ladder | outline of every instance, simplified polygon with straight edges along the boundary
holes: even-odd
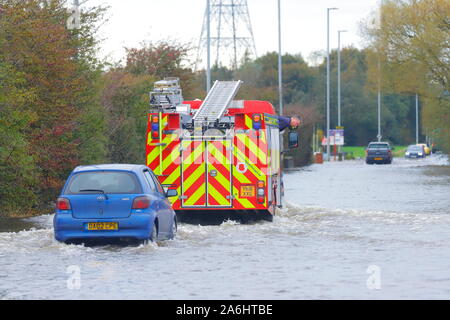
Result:
[[[220,119],[227,108],[234,98],[243,82],[241,81],[216,81],[207,96],[205,100],[195,115],[193,119],[195,123],[211,124],[215,122]]]

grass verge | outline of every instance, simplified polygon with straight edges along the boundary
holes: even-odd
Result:
[[[347,153],[352,154],[354,158],[365,158],[365,152],[366,146],[344,146],[343,148],[343,152]],[[403,157],[406,149],[407,149],[407,146],[393,146],[394,149],[393,152],[394,157]]]

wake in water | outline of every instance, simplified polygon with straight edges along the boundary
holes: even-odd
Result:
[[[335,228],[336,234],[346,228],[363,228],[370,226],[396,225],[411,230],[419,230],[430,226],[442,224],[450,225],[450,215],[435,214],[405,213],[381,211],[346,210],[338,209],[329,209],[317,207],[305,207],[288,202],[286,207],[278,210],[273,222],[261,221],[248,224],[241,224],[235,221],[229,220],[217,226],[207,226],[187,224],[180,224],[177,237],[174,241],[166,241],[144,245],[127,247],[117,246],[86,247],[82,245],[69,245],[60,243],[55,240],[52,225],[52,215],[33,218],[36,222],[38,228],[18,232],[0,233],[0,253],[6,254],[11,253],[36,254],[40,251],[51,251],[66,255],[77,255],[88,254],[96,251],[138,253],[154,252],[160,248],[169,248],[173,246],[190,246],[207,245],[215,240],[237,236],[245,236],[251,240],[252,235],[263,233],[267,235],[275,236],[285,234],[293,235],[300,234],[305,235]]]

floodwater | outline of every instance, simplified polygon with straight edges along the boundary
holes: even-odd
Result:
[[[0,298],[5,299],[450,299],[450,165],[447,157],[434,155],[422,160],[396,159],[392,165],[367,165],[361,160],[314,165],[285,175],[286,208],[280,211],[272,223],[263,221],[246,225],[230,222],[217,226],[180,225],[177,239],[157,244],[125,247],[110,246],[94,247],[59,244],[53,238],[52,215],[22,220],[0,220]]]

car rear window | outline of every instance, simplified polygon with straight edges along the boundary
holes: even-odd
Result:
[[[85,172],[74,175],[71,179],[66,190],[66,194],[78,194],[95,193],[101,191],[107,194],[137,194],[142,193],[142,189],[135,175],[129,172],[109,171],[97,171],[93,172]],[[91,190],[93,191],[86,191]]]
[[[367,147],[370,149],[389,149],[389,145],[385,144],[371,144]]]

